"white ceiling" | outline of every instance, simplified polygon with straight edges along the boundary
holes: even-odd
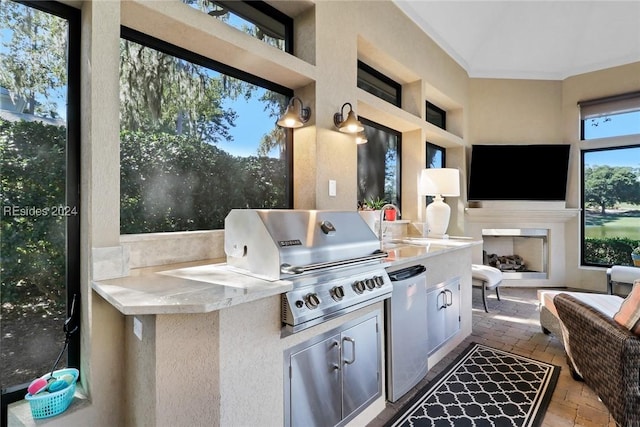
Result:
[[[591,1],[558,1],[542,0],[534,1],[512,0],[493,1],[475,0],[468,1],[448,0],[393,0],[397,5],[444,50],[474,78],[500,78],[561,80],[574,75],[640,61],[640,0],[613,1],[609,0]]]

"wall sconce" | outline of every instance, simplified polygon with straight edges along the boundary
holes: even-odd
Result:
[[[460,194],[460,175],[458,169],[448,168],[428,168],[422,170],[420,178],[419,189],[419,194],[424,195],[435,196],[433,202],[428,205],[426,210],[428,231],[428,236],[439,237],[445,236],[447,230],[450,217],[450,207],[444,203],[442,196],[453,197],[458,197]]]
[[[354,134],[365,130],[362,124],[356,117],[351,104],[350,103],[346,103],[342,105],[340,112],[334,114],[334,123],[338,130],[345,133],[350,133]],[[345,106],[349,106],[349,112],[345,121],[343,111]]]
[[[279,120],[276,122],[278,126],[286,128],[299,128],[303,126],[309,120],[311,113],[310,107],[304,107],[302,100],[299,97],[295,96],[291,98],[288,104],[285,114],[281,116]],[[300,104],[299,110],[296,109],[294,103],[296,99]]]
[[[356,134],[356,144],[363,144],[368,142],[368,140],[364,132],[362,131]]]

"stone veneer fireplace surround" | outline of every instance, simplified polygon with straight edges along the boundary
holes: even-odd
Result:
[[[564,202],[483,202],[482,207],[471,207],[465,209],[465,234],[479,240],[483,240],[483,230],[518,230],[522,229],[545,230],[546,238],[546,254],[547,264],[544,272],[517,276],[512,273],[504,275],[503,285],[517,287],[559,287],[566,286],[566,246],[565,223],[578,217],[579,209],[565,208]],[[483,257],[482,249],[486,249],[483,244],[473,255],[474,263],[482,264]],[[488,251],[492,250],[490,245]]]

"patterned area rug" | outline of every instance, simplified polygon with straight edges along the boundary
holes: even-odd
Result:
[[[540,425],[554,389],[560,372],[560,367],[476,343],[472,343],[453,363],[404,406],[393,419],[385,425],[390,426],[437,427],[444,426],[500,426],[519,427]]]

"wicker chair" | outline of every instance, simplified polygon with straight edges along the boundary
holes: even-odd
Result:
[[[607,316],[569,295],[561,293],[554,297],[554,304],[568,335],[567,352],[570,356],[568,362],[574,378],[581,378],[598,396],[609,411],[619,426],[626,427],[640,427],[640,338]]]

